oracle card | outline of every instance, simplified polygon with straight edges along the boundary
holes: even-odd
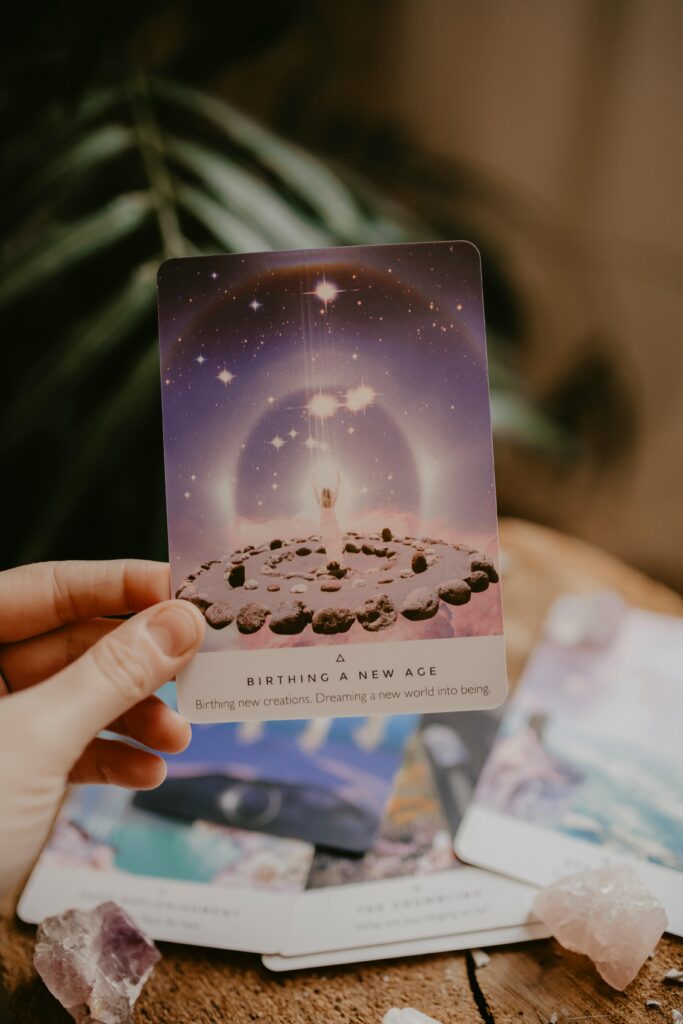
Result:
[[[32,924],[71,908],[86,909],[111,899],[126,908],[151,937],[161,940],[255,952],[277,952],[284,944],[296,895],[304,888],[315,849],[307,842],[204,822],[166,818],[135,806],[131,791],[112,786],[83,786],[72,790],[57,818],[51,834],[20,899],[17,912],[22,920]]]
[[[385,717],[199,725],[194,729],[192,742],[186,751],[168,760],[168,779],[156,789],[136,793],[134,805],[166,816],[202,820],[301,840],[358,855],[372,845],[396,774],[402,762],[405,742],[418,726],[419,716],[402,715]]]
[[[540,886],[584,868],[624,862],[630,864],[666,908],[671,933],[683,935],[683,745],[680,740],[683,710],[683,619],[630,608],[604,595],[563,598],[551,611],[544,637],[533,654],[503,718],[500,731],[455,841],[458,854],[468,861]]]
[[[279,956],[265,965],[278,970],[358,959],[377,959],[387,955],[407,955],[414,948],[467,948],[478,941],[482,933],[501,932],[501,943],[538,935],[542,927],[530,912],[534,890],[529,886],[461,864],[454,856],[451,831],[444,815],[419,733],[411,738],[375,843],[361,859],[316,850],[306,888],[293,907],[291,929]]]
[[[327,951],[320,953],[286,956],[276,954],[264,955],[261,960],[269,970],[277,972],[306,969],[327,966],[418,956],[443,952],[497,946],[546,938],[550,935],[547,927],[540,923],[529,923],[517,926],[469,932],[461,932],[409,941]]]
[[[160,268],[158,286],[169,546],[174,594],[200,608],[208,624],[202,649],[178,678],[179,708],[190,721],[205,722],[465,710],[498,706],[505,697],[506,685],[485,336],[479,254],[467,241],[201,257],[169,261]]]

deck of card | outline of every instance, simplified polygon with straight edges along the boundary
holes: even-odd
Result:
[[[162,394],[170,562],[174,594],[200,608],[208,625],[203,648],[178,678],[178,707],[190,721],[205,722],[424,713],[494,708],[505,698],[506,682],[485,332],[479,252],[468,242],[440,242],[228,255],[171,260],[160,268],[158,283]]]
[[[666,907],[671,932],[683,932],[683,748],[679,742],[683,712],[683,620],[632,609],[603,596],[562,598],[549,615],[547,628],[506,710],[199,725],[187,753],[169,760],[169,779],[159,790],[137,795],[111,787],[74,788],[63,808],[18,906],[21,918],[31,923],[72,906],[86,907],[110,898],[119,901],[154,938],[261,953],[267,967],[276,971],[509,943],[548,934],[530,911],[537,888],[586,865],[628,861]]]

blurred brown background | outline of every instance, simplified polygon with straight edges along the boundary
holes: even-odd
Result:
[[[679,542],[683,489],[683,351],[680,334],[683,259],[682,160],[683,6],[676,0],[522,0],[510,4],[501,0],[357,0],[299,3],[282,0],[251,11],[231,3],[155,3],[136,13],[110,6],[94,43],[88,33],[98,19],[89,8],[76,31],[71,9],[57,30],[50,12],[31,30],[19,15],[22,58],[6,72],[3,112],[16,132],[21,110],[38,111],[48,90],[70,109],[93,85],[151,73],[222,99],[323,161],[368,205],[376,198],[405,225],[403,236],[414,237],[468,237],[482,248],[493,350],[515,379],[515,394],[540,417],[534,431],[517,430],[505,388],[494,409],[500,511],[550,524],[597,544],[672,585],[683,588],[683,549]],[[98,485],[85,531],[68,509],[42,548],[17,512],[3,561],[9,564],[25,554],[92,554],[105,533],[112,552],[159,553],[162,513],[156,516],[157,532],[123,531],[100,520],[103,499],[117,522],[138,514],[114,497],[112,480]],[[50,465],[65,445],[45,453],[44,436],[28,433],[25,447],[8,454],[10,470],[21,475],[27,458],[46,461],[45,475],[22,476],[29,504],[50,502]],[[145,462],[129,479],[161,491],[157,434]],[[11,216],[5,256],[12,263],[22,251]],[[48,36],[59,52],[47,69],[39,62]],[[22,360],[13,361],[12,389],[23,388]],[[35,86],[17,107],[16,89],[29,77]],[[149,391],[149,425],[158,419],[156,392]],[[193,251],[217,251],[221,246],[201,237]],[[59,412],[64,390],[40,408]],[[10,328],[15,339],[20,308],[10,307]],[[75,75],[73,53],[89,55]],[[79,416],[64,434],[82,429]],[[368,238],[338,237],[340,243]]]

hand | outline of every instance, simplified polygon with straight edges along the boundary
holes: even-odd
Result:
[[[168,567],[158,562],[128,561],[44,563],[0,572],[0,875],[0,894],[22,877],[43,844],[67,782],[111,783],[138,789],[153,788],[163,781],[166,771],[163,758],[124,742],[97,737],[104,728],[166,753],[180,752],[189,744],[190,726],[152,693],[188,662],[201,643],[205,626],[202,616],[189,602],[165,600],[169,593]],[[123,622],[102,616],[118,616],[139,613]]]

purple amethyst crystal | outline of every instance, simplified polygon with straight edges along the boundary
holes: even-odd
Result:
[[[38,928],[34,960],[34,966],[48,989],[79,1024],[131,1024],[136,1000],[160,956],[156,946],[136,925],[126,912],[113,902],[106,902],[88,911],[70,910],[44,920]]]

